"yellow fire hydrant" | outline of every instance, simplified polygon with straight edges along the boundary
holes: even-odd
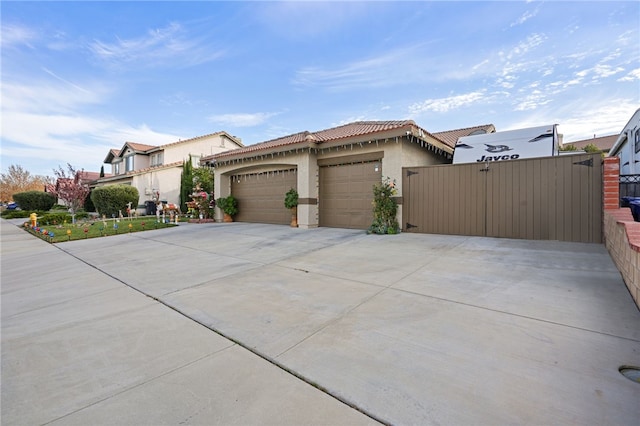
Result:
[[[37,220],[37,214],[35,212],[30,214],[30,218],[31,226],[34,227],[36,226]]]

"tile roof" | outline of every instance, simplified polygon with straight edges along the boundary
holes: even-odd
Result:
[[[492,124],[486,124],[477,126],[460,129],[451,130],[439,132],[433,132],[432,135],[441,140],[447,145],[453,148],[456,145],[457,141],[460,137],[467,136],[477,131],[481,131],[483,130],[487,133],[495,132],[495,126]]]
[[[225,136],[235,143],[240,147],[244,146],[239,138],[231,135],[224,131],[217,132],[192,138],[173,142],[161,145],[151,145],[127,141],[121,149],[111,149],[106,158],[105,163],[108,163],[109,157],[119,157],[123,152],[127,146],[135,151],[140,152],[149,153],[153,151],[162,149],[166,147],[191,142],[200,139],[221,135]]]
[[[404,120],[402,121],[359,121],[328,129],[316,132],[314,134],[318,141],[322,142],[369,134],[387,130],[391,130],[404,127],[409,125],[416,126],[415,122],[411,120]]]
[[[144,144],[131,142],[126,142],[125,146],[126,145],[130,147],[130,148],[136,151],[146,151],[152,149],[157,148],[157,146]]]
[[[413,120],[400,120],[398,121],[359,121],[328,129],[313,132],[305,131],[263,142],[237,149],[215,154],[210,158],[220,158],[235,155],[245,154],[258,151],[285,146],[304,143],[313,144],[317,145],[322,143],[355,137],[373,134],[384,131],[400,129],[404,127],[411,126],[418,127]]]
[[[618,134],[606,136],[601,137],[597,137],[571,142],[566,142],[562,145],[573,145],[578,149],[582,149],[588,145],[591,144],[595,145],[597,148],[605,152],[607,152],[612,148],[619,136]]]
[[[79,174],[81,181],[85,182],[92,181],[96,180],[100,178],[100,173],[98,172],[94,172],[80,171]]]
[[[100,182],[104,182],[117,181],[122,179],[126,179],[152,171],[156,171],[161,170],[182,166],[184,164],[183,161],[178,161],[157,166],[151,166],[146,168],[130,171],[122,174],[112,175],[114,174],[105,175],[105,177],[99,179]]]

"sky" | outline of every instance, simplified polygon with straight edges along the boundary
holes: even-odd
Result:
[[[10,165],[19,165],[33,175],[54,176],[53,170],[68,163],[77,169],[99,171],[110,149],[121,149],[126,142],[160,145],[221,131],[240,137],[245,146],[303,131],[316,131],[360,120],[412,120],[431,133],[491,123],[500,131],[557,123],[565,142],[619,133],[640,105],[640,4],[636,1],[499,1],[313,2],[119,1],[115,2],[0,1],[1,25],[1,133],[0,168],[4,174]]]

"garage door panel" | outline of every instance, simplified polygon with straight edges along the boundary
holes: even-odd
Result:
[[[289,224],[291,220],[291,212],[284,207],[284,198],[287,191],[292,188],[297,188],[297,176],[294,170],[280,170],[256,174],[247,174],[234,176],[231,185],[231,192],[238,200],[239,212],[234,219],[240,222],[246,222],[280,224]]]
[[[374,162],[324,166],[320,168],[319,226],[348,228],[355,229],[367,229],[373,221],[373,186],[381,182],[381,168],[377,166],[377,172]]]

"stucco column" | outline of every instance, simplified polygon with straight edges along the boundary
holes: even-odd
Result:
[[[298,163],[297,178],[297,189],[299,197],[299,202],[297,211],[298,217],[298,226],[301,228],[313,228],[318,226],[318,175],[319,171],[317,161],[317,155],[311,152],[307,155],[302,155]]]
[[[221,197],[227,197],[230,193],[230,179],[229,175],[222,173],[215,172],[214,175],[214,199],[218,200],[217,199]],[[223,213],[221,209],[216,206],[214,214],[214,219],[218,222],[223,222]]]

